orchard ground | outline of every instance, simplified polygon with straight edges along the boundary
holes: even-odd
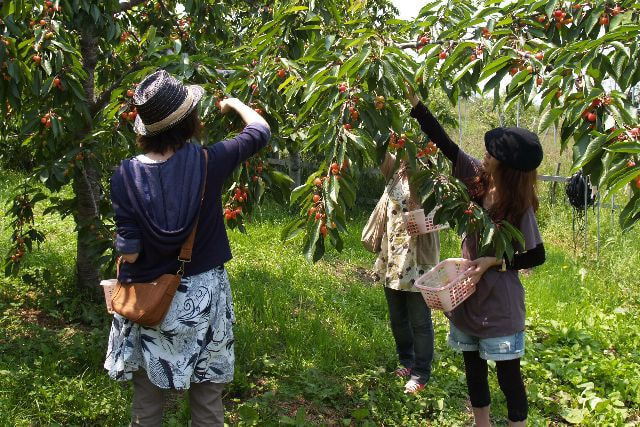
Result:
[[[392,375],[396,360],[382,289],[372,283],[370,272],[374,257],[360,246],[359,237],[366,213],[357,213],[350,225],[344,252],[330,252],[323,261],[311,266],[299,252],[299,241],[282,244],[278,234],[290,216],[274,205],[263,208],[248,226],[248,234],[229,232],[235,259],[228,264],[236,308],[237,362],[235,379],[225,393],[227,423],[234,425],[456,425],[471,424],[461,357],[446,346],[447,322],[441,313],[434,313],[436,348],[432,380],[421,395],[408,397],[402,394],[402,382]],[[640,424],[640,319],[636,316],[640,303],[636,269],[640,262],[640,243],[633,232],[622,236],[603,214],[601,257],[595,261],[595,224],[591,222],[588,254],[574,253],[571,235],[571,210],[561,203],[551,207],[544,201],[538,216],[548,253],[547,263],[523,277],[527,295],[527,351],[523,365],[530,402],[530,425],[555,425],[570,422],[585,425]],[[2,278],[0,294],[0,425],[126,425],[131,395],[130,386],[110,381],[102,367],[110,321],[100,301],[78,293],[72,282],[76,240],[71,237],[72,220],[40,215],[38,220],[49,238],[28,260],[19,278]],[[506,408],[492,369],[490,374],[493,399],[492,416],[498,425],[506,424]],[[185,425],[189,414],[186,400],[177,395],[168,409],[169,425]],[[0,201],[3,205],[23,176],[3,170],[0,177]],[[458,256],[459,239],[453,232],[442,232],[442,258]],[[6,250],[8,239],[7,220],[3,217],[0,250]]]

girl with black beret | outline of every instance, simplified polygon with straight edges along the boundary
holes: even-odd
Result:
[[[486,153],[483,161],[473,158],[458,147],[449,137],[440,124],[407,84],[407,96],[412,105],[411,116],[417,119],[422,129],[452,163],[454,176],[466,184],[472,199],[486,208],[494,221],[505,220],[518,227],[524,236],[525,245],[517,250],[511,261],[493,256],[477,257],[478,235],[465,235],[462,244],[462,256],[473,261],[475,268],[471,275],[478,279],[475,293],[446,316],[450,319],[449,345],[463,354],[467,384],[476,425],[482,427],[490,425],[490,399],[487,360],[495,360],[499,385],[507,400],[509,424],[513,426],[525,425],[528,411],[527,397],[520,369],[520,360],[524,353],[525,306],[523,286],[518,277],[518,270],[541,265],[545,260],[545,251],[535,218],[538,202],[535,189],[536,169],[542,161],[543,153],[538,137],[530,131],[517,127],[492,129],[485,134]]]

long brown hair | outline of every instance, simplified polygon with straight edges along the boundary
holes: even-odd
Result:
[[[496,187],[496,198],[488,213],[494,221],[506,220],[517,227],[526,211],[531,207],[537,212],[539,205],[537,194],[537,170],[525,172],[513,169],[501,162],[496,162],[496,166],[489,170],[485,161],[478,173],[478,175],[466,182],[471,198],[480,205],[491,183]]]

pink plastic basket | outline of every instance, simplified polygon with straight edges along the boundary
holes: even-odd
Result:
[[[115,291],[117,283],[117,279],[106,279],[108,280],[103,280],[99,283],[102,287],[104,292],[105,302],[107,310],[110,314],[114,313],[112,306],[112,302],[113,294]]]
[[[452,310],[475,292],[476,284],[467,274],[468,270],[472,267],[470,261],[462,258],[450,258],[440,262],[429,271],[416,280],[415,285],[421,292],[428,306],[433,309],[441,310],[447,312]]]
[[[447,227],[443,225],[435,224],[433,221],[435,211],[430,212],[426,217],[423,209],[419,209],[404,213],[403,217],[408,234],[412,236],[438,231]]]

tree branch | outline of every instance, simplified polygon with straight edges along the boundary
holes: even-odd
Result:
[[[91,107],[91,111],[92,115],[98,112],[102,108],[103,108],[110,96],[113,91],[114,90],[121,85],[122,81],[131,73],[137,71],[141,68],[139,63],[134,62],[130,68],[128,73],[124,74],[117,79],[111,86],[100,94],[97,98],[95,102]]]
[[[138,5],[146,2],[148,0],[130,0],[130,1],[123,3],[120,4],[120,11],[122,12],[127,11]]]

